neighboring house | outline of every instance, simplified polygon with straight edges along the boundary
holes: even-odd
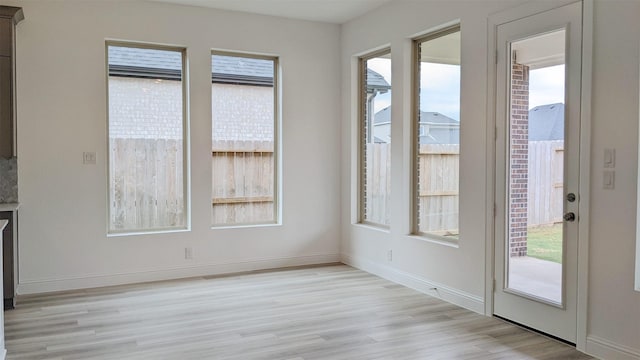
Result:
[[[537,106],[530,110],[529,111],[529,141],[564,140],[564,104],[560,103],[556,103],[554,104],[550,104]]]
[[[428,112],[420,111],[420,127],[419,131],[420,137],[420,144],[459,144],[460,128],[460,122],[437,112]],[[374,132],[375,142],[382,143],[390,142],[390,134],[391,122],[390,118],[391,112],[391,107],[388,107],[374,114]]]
[[[375,121],[374,119],[376,115],[373,112],[375,100],[376,96],[382,94],[389,92],[391,89],[391,85],[386,81],[382,75],[370,69],[367,69],[366,88],[366,95],[367,97],[365,106],[366,118],[366,123],[368,130],[373,127],[373,131],[367,131],[367,143],[381,143],[390,142],[390,138],[378,139],[376,133]]]
[[[181,85],[178,81],[181,77],[181,58],[174,53],[164,51],[123,47],[111,47],[109,51],[109,71],[110,79],[111,94],[117,94],[118,99],[111,99],[114,105],[110,109],[110,136],[120,138],[182,138],[182,122]],[[256,59],[214,55],[212,63],[212,138],[219,141],[272,141],[274,128],[273,117],[273,64],[269,61]],[[149,102],[146,109],[163,108],[163,113],[148,111],[139,115],[128,110],[139,101]],[[154,91],[154,97],[141,96],[148,91]],[[167,106],[155,105],[173,103],[167,114]]]
[[[559,103],[537,106],[529,111],[529,141],[564,140],[564,104]],[[459,144],[460,134],[460,122],[447,116],[437,112],[426,112],[420,111],[420,144]],[[374,114],[374,141],[377,143],[386,143],[390,142],[390,134],[391,122],[390,118],[391,110],[390,106]]]

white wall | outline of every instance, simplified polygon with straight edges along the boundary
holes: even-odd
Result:
[[[409,277],[413,285],[425,289],[437,287],[439,292],[428,292],[484,313],[485,272],[485,221],[487,206],[484,190],[486,186],[486,96],[487,16],[508,6],[513,6],[514,2],[400,1],[392,3],[344,25],[342,33],[343,109],[342,139],[343,143],[342,220],[342,254],[347,262],[380,274],[406,282]],[[461,20],[462,57],[461,90],[460,220],[460,238],[456,247],[405,235],[410,232],[410,165],[410,138],[411,64],[410,59],[411,37],[456,21]],[[391,228],[386,231],[356,224],[356,180],[357,173],[355,72],[356,56],[376,48],[391,45],[393,89],[392,102],[392,180]],[[388,261],[387,250],[392,250],[392,261]]]
[[[338,260],[339,244],[339,158],[339,59],[339,26],[148,2],[92,2],[70,1],[2,1],[7,5],[23,6],[26,19],[18,25],[17,38],[19,194],[20,198],[19,293],[27,293],[110,284]],[[114,237],[106,237],[107,222],[105,39],[130,40],[184,46],[188,48],[191,137],[191,232]],[[211,48],[278,55],[282,70],[283,226],[211,230]],[[97,151],[97,165],[82,165],[82,151]],[[188,246],[193,248],[194,260],[184,260],[184,249]]]
[[[342,142],[342,255],[347,262],[484,313],[485,287],[485,244],[492,243],[486,237],[487,216],[493,200],[485,198],[486,168],[493,160],[486,157],[487,137],[486,99],[487,82],[487,18],[492,13],[518,5],[518,1],[396,1],[342,26],[343,105]],[[640,2],[595,0],[594,21],[593,105],[590,193],[581,196],[591,196],[587,331],[586,350],[604,358],[619,359],[640,358],[640,293],[633,291],[638,130],[638,101],[640,25],[636,18],[640,12]],[[457,248],[406,236],[410,229],[410,138],[407,130],[410,124],[410,39],[415,35],[460,18],[462,31],[462,69],[460,241]],[[392,51],[393,66],[392,191],[392,224],[389,232],[355,224],[356,219],[356,95],[355,55],[390,44]],[[616,148],[616,190],[602,190],[603,148]],[[387,250],[393,250],[392,262],[387,259]]]
[[[591,211],[589,259],[588,336],[588,349],[597,354],[611,346],[625,348],[640,359],[640,292],[634,292],[634,266],[637,168],[638,164],[639,80],[640,23],[638,19],[640,8],[640,1],[612,1],[596,0],[594,8],[594,45],[593,70],[591,178]],[[616,148],[615,190],[602,190],[602,174],[605,148]],[[605,357],[618,360],[623,355]]]

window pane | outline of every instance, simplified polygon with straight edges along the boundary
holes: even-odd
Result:
[[[362,74],[361,78],[363,93],[361,97],[361,145],[361,199],[360,222],[386,226],[390,225],[390,204],[391,124],[391,64],[390,53],[386,53],[375,57],[363,58],[361,62]]]
[[[417,233],[453,237],[458,237],[459,175],[460,113],[460,28],[443,32],[439,35],[431,36],[417,41],[418,64],[417,83],[419,83],[416,140],[417,160]]]
[[[277,60],[236,55],[212,54],[212,225],[220,226],[273,223],[277,222],[276,167],[276,83],[275,78]]]
[[[184,109],[182,72],[183,66],[183,50],[150,49],[108,44],[108,84],[109,112],[108,128],[109,132],[109,232],[133,232],[180,228],[186,228],[184,144]]]

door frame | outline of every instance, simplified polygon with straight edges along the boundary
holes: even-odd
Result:
[[[487,142],[486,155],[486,205],[485,288],[485,315],[492,316],[494,312],[495,260],[495,233],[496,165],[496,83],[497,29],[499,25],[577,2],[582,2],[582,49],[581,100],[580,159],[579,208],[580,220],[578,226],[578,249],[576,309],[576,348],[581,351],[586,351],[587,327],[588,276],[590,204],[591,115],[592,67],[593,21],[593,0],[559,0],[552,3],[531,1],[511,9],[492,14],[487,20],[487,129],[486,138]]]

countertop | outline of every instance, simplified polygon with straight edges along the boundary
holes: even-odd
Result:
[[[17,211],[20,206],[20,204],[18,203],[0,203],[0,212],[11,211]]]

